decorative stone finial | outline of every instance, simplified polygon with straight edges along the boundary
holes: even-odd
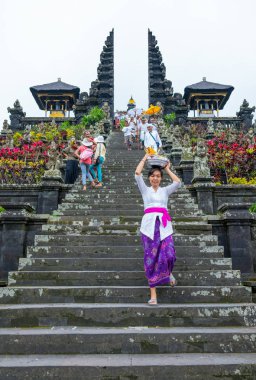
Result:
[[[61,80],[60,76],[58,79],[59,83]]]
[[[203,81],[206,81],[206,77],[203,77]]]

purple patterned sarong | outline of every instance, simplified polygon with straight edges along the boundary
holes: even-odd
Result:
[[[172,272],[176,258],[176,254],[172,235],[167,236],[166,238],[161,241],[160,238],[160,221],[158,216],[156,219],[154,235],[154,241],[147,236],[141,233],[141,237],[144,250],[144,267],[146,276],[150,287],[154,287],[165,284],[170,284],[170,275]]]

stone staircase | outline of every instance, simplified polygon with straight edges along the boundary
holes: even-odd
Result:
[[[141,151],[128,152],[124,149],[122,133],[113,132],[109,138],[108,155],[104,170],[104,188],[82,192],[79,181],[36,237],[34,246],[27,249],[27,258],[20,259],[18,271],[9,273],[9,287],[0,289],[0,379],[109,379],[117,380],[214,379],[256,379],[256,308],[252,301],[251,289],[241,285],[240,272],[233,270],[231,260],[223,257],[223,247],[218,246],[217,237],[213,236],[206,216],[201,213],[187,190],[183,188],[173,195],[169,203],[173,220],[177,258],[174,274],[179,282],[176,288],[165,286],[158,289],[159,306],[147,306],[149,291],[143,268],[143,254],[138,230],[143,212],[141,197],[134,182],[134,169],[142,155]]]

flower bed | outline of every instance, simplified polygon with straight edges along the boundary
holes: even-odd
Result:
[[[228,138],[226,133],[222,133],[207,142],[208,146],[209,162],[210,168],[214,170],[214,178],[216,182],[220,181],[221,173],[224,171],[227,177],[228,183],[237,183],[254,184],[249,181],[255,181],[256,175],[256,143],[250,145],[244,134],[240,133],[236,142],[228,142]]]

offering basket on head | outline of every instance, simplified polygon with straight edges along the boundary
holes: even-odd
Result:
[[[159,155],[155,150],[151,148],[147,148],[146,151],[146,153],[150,155],[147,159],[146,162],[148,168],[153,168],[151,167],[157,166],[161,168],[163,168],[167,165],[169,161],[168,158],[162,155]]]

